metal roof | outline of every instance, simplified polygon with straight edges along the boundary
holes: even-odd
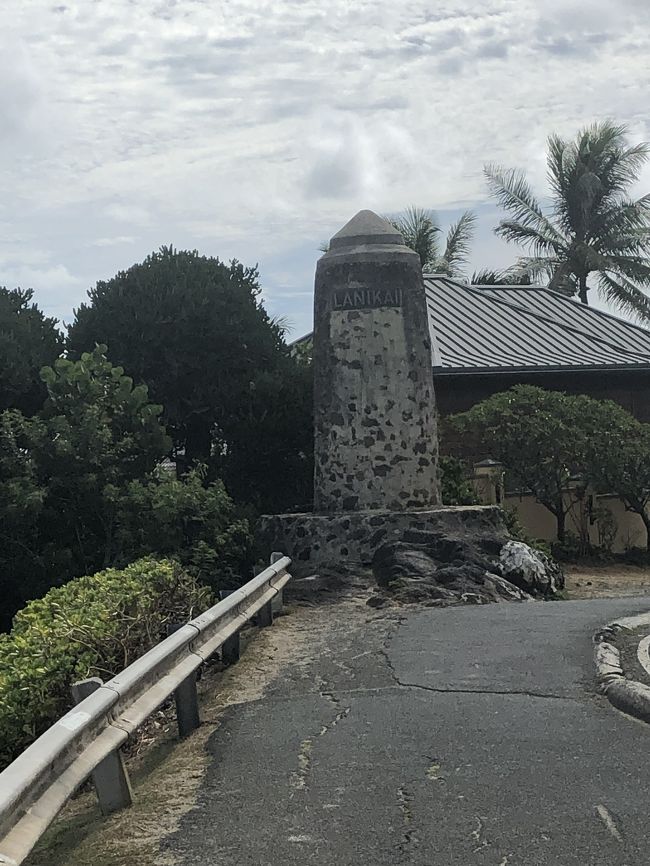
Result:
[[[584,305],[548,288],[535,286],[468,286],[442,275],[425,275],[425,286],[430,322],[434,368],[437,375],[462,373],[599,369],[650,369],[650,331],[614,316]]]

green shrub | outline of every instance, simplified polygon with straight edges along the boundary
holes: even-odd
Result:
[[[472,505],[479,504],[478,498],[470,482],[466,477],[462,462],[455,457],[447,456],[440,456],[438,467],[442,500],[445,505]]]
[[[567,531],[563,542],[555,541],[551,543],[551,549],[553,557],[559,561],[563,562],[572,563],[578,562],[587,558],[583,545],[577,535],[571,532]]]
[[[72,580],[64,586],[52,589],[43,598],[31,602],[16,614],[11,634],[0,634],[0,770],[71,706],[70,687],[74,681],[95,675],[106,681],[165,637],[167,624],[186,621],[212,604],[212,594],[176,562],[164,560],[142,559],[121,570],[111,569]]]
[[[248,521],[237,518],[234,505],[220,480],[204,486],[202,470],[194,470],[180,480],[168,472],[159,472],[157,476],[131,482],[116,499],[116,523],[113,539],[112,561],[120,564],[147,555],[172,557],[178,560],[197,578],[214,589],[235,588],[248,580],[253,562],[251,550],[252,542]]]

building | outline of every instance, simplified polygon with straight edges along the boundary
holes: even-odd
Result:
[[[438,274],[424,277],[430,318],[435,385],[439,411],[443,417],[469,408],[490,395],[522,383],[615,401],[640,420],[650,422],[650,331],[619,318],[584,305],[560,293],[541,287],[519,286],[468,286]],[[587,535],[593,545],[609,544],[617,551],[645,544],[646,532],[639,515],[628,512],[616,496],[592,496],[576,499],[568,488],[566,495],[568,504],[567,529],[576,536]],[[475,459],[475,486],[483,501],[497,501],[515,510],[523,526],[531,536],[555,541],[556,527],[554,516],[529,493],[509,489],[507,473],[504,480],[477,443],[450,442],[448,434],[442,446]],[[602,519],[603,512],[611,516],[605,525]],[[605,539],[605,526],[610,537]]]
[[[650,421],[650,331],[614,316],[584,305],[562,294],[543,287],[519,286],[469,286],[440,275],[425,275],[425,286],[429,308],[435,385],[439,411],[443,417],[467,409],[494,393],[505,390],[516,384],[531,384],[548,389],[587,394],[598,399],[613,399],[641,421]]]

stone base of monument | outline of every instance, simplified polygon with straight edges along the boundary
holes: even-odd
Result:
[[[509,538],[500,509],[495,506],[466,506],[407,511],[372,510],[332,514],[303,513],[263,516],[258,526],[258,535],[265,549],[284,552],[293,559],[292,572],[297,579],[315,575],[325,579],[322,585],[329,593],[343,591],[347,585],[375,587],[402,602],[421,601],[432,603],[480,603],[503,600],[525,600],[535,596],[547,596],[563,586],[563,577],[558,567],[540,553]]]
[[[292,572],[297,577],[306,576],[324,568],[346,570],[358,568],[371,569],[375,552],[386,543],[401,541],[409,531],[437,532],[446,534],[503,535],[505,540],[505,532],[500,509],[495,506],[447,506],[428,510],[394,511],[372,510],[330,514],[301,513],[293,514],[265,515],[261,517],[258,526],[258,534],[265,549],[281,551],[293,559]]]

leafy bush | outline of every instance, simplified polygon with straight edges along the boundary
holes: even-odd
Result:
[[[464,468],[462,462],[456,458],[449,456],[440,456],[438,467],[442,500],[445,505],[470,505],[479,504],[478,498],[470,482],[465,476]]]
[[[551,546],[552,554],[558,561],[574,563],[584,560],[586,556],[584,545],[580,538],[574,533],[567,531],[563,541],[552,542]]]
[[[515,478],[537,498],[557,519],[557,544],[571,552],[572,544],[566,525],[567,514],[585,495],[590,482],[600,493],[617,493],[629,511],[639,514],[647,530],[647,545],[650,549],[650,425],[641,423],[613,401],[600,401],[587,396],[546,390],[528,385],[517,385],[507,391],[492,395],[466,412],[448,419],[447,424],[458,434],[479,436],[484,450],[507,467],[511,479]],[[583,528],[581,542],[583,554],[589,545]],[[566,495],[570,483],[573,489],[572,497]]]
[[[70,687],[74,681],[92,676],[109,679],[166,636],[166,624],[185,621],[207,608],[212,603],[212,594],[176,562],[142,559],[121,570],[111,569],[75,579],[64,586],[50,590],[42,599],[32,601],[16,615],[11,633],[0,635],[0,770],[70,707]]]
[[[0,629],[8,628],[12,614],[28,600],[39,596],[52,586],[113,564],[110,547],[116,517],[115,492],[125,489],[129,482],[148,476],[167,453],[171,444],[159,419],[161,407],[149,402],[146,386],[136,386],[120,367],[112,366],[105,358],[105,347],[100,346],[77,362],[59,358],[52,368],[46,367],[40,372],[48,394],[40,415],[28,419],[15,409],[0,413],[0,585],[5,603],[0,614]]]
[[[215,482],[203,487],[202,471],[194,470],[181,480],[169,473],[159,472],[155,477],[131,482],[119,500],[114,537],[113,560],[117,562],[128,561],[139,556],[150,554],[174,557],[190,570],[192,574],[214,589],[239,587],[247,578],[247,570],[252,566],[251,539],[248,521],[236,518],[234,506],[221,482]]]
[[[41,372],[49,394],[40,416],[29,418],[14,410],[0,411],[0,592],[5,603],[0,611],[0,630],[9,628],[12,615],[29,600],[70,579],[111,566],[121,567],[143,555],[175,556],[197,576],[213,586],[239,585],[251,563],[248,523],[236,517],[233,505],[220,481],[203,487],[204,477],[197,470],[179,482],[172,474],[155,469],[171,447],[159,418],[161,408],[149,402],[146,386],[136,386],[120,367],[110,365],[101,346],[74,363],[63,358]]]

